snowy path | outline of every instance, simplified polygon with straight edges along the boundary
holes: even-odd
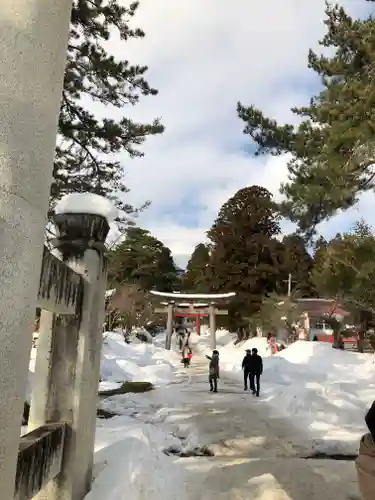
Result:
[[[220,382],[219,394],[208,393],[207,372],[207,363],[195,357],[193,366],[188,370],[189,376],[182,372],[178,381],[170,387],[170,400],[165,412],[165,421],[196,429],[200,445],[208,445],[215,454],[213,458],[179,458],[178,463],[186,469],[187,473],[185,486],[188,500],[240,500],[244,499],[265,500],[346,500],[358,497],[354,464],[349,462],[326,460],[306,460],[300,457],[311,452],[311,445],[288,421],[270,418],[266,406],[261,399],[254,398],[250,393],[244,393],[239,383],[224,377]],[[176,389],[180,393],[174,409],[172,403]]]

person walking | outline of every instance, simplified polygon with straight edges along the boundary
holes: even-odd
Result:
[[[217,350],[213,350],[212,356],[210,356],[206,355],[206,358],[210,360],[209,367],[209,376],[210,392],[217,392],[217,389],[218,381],[220,377],[219,362],[219,353]]]
[[[244,390],[247,391],[248,389],[248,380],[250,383],[250,377],[252,362],[252,354],[250,349],[246,349],[246,354],[242,362],[242,369],[244,373]]]
[[[177,327],[176,332],[178,339],[179,346],[179,350],[182,352],[185,341],[185,337],[186,329],[181,325]]]
[[[190,358],[191,350],[187,342],[185,344],[182,350],[182,361],[184,365],[185,368],[188,368],[190,364]]]
[[[262,357],[258,354],[258,350],[255,348],[252,349],[250,368],[250,389],[253,395],[259,397],[260,391],[260,377],[263,372],[263,362]]]
[[[190,365],[193,355],[192,353],[192,349],[189,347],[189,352],[188,356],[189,360],[189,365]]]

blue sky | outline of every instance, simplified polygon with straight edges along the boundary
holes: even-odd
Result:
[[[287,178],[286,158],[253,158],[249,141],[242,133],[243,123],[236,117],[236,103],[239,99],[243,104],[254,104],[279,121],[291,120],[291,106],[306,103],[317,85],[316,76],[307,69],[306,60],[308,48],[317,48],[317,42],[324,32],[324,0],[234,0],[230,5],[223,0],[190,0],[182,3],[171,0],[142,0],[134,23],[146,31],[146,39],[123,44],[113,40],[110,47],[116,55],[128,58],[131,62],[149,65],[148,81],[160,91],[157,97],[144,98],[132,111],[133,118],[146,121],[158,116],[167,128],[163,136],[149,139],[144,147],[145,158],[130,161],[125,154],[122,160],[125,166],[130,202],[138,204],[151,199],[152,205],[140,216],[139,224],[148,229],[170,247],[178,264],[184,265],[196,244],[203,240],[221,205],[240,188],[254,184],[263,185],[278,197],[279,185]],[[368,193],[354,209],[322,224],[321,230],[327,237],[348,228],[362,216],[370,223],[375,223],[375,197]],[[340,1],[353,13],[361,14],[369,5],[363,0]]]

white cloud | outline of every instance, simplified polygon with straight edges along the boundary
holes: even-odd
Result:
[[[221,0],[191,0],[178,3],[174,0],[143,0],[133,22],[146,31],[146,39],[122,44],[117,41],[111,42],[111,50],[135,63],[149,65],[148,79],[160,92],[157,97],[144,98],[133,110],[133,117],[147,121],[159,115],[167,128],[163,136],[149,139],[144,147],[145,158],[137,160],[130,160],[124,155],[131,202],[139,204],[149,198],[153,204],[140,218],[140,223],[170,246],[179,264],[190,254],[194,246],[202,240],[222,203],[238,189],[250,184],[261,184],[276,194],[280,184],[286,177],[285,158],[253,158],[244,152],[244,148],[249,147],[249,141],[242,133],[243,123],[236,117],[236,103],[239,99],[245,104],[255,104],[274,117],[285,121],[291,119],[290,106],[306,102],[317,82],[305,65],[308,48],[317,46],[317,40],[323,35],[324,0],[304,1],[299,0],[263,1],[236,0],[230,4]],[[346,0],[358,10],[365,3]]]

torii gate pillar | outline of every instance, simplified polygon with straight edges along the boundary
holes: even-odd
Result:
[[[174,303],[170,302],[168,305],[167,314],[167,325],[166,332],[165,349],[170,351],[171,347],[171,342],[173,330]]]
[[[15,480],[22,411],[28,372],[31,343],[31,326],[35,318],[35,309],[43,249],[44,228],[46,224],[59,112],[66,61],[72,0],[1,0],[0,5],[0,246],[0,285],[1,293],[0,316],[0,377],[1,383],[0,458],[0,482],[1,500],[14,499]]]
[[[188,301],[197,300],[213,300],[210,304],[207,312],[207,308],[203,315],[203,310],[200,308],[196,309],[196,312],[191,314],[186,312],[187,316],[199,316],[208,314],[209,318],[211,335],[211,339],[212,348],[216,350],[216,314],[222,314],[227,315],[229,311],[224,311],[216,309],[214,301],[221,299],[228,299],[235,296],[236,292],[232,292],[221,294],[195,294],[175,292],[164,292],[153,290],[151,290],[150,293],[159,297],[164,297],[169,299],[167,310],[163,309],[155,309],[155,312],[159,313],[163,313],[167,312],[168,316],[167,323],[166,349],[170,350],[171,346],[171,340],[173,329],[173,324],[174,308],[176,299],[180,300],[187,299]],[[190,304],[191,309],[194,311],[194,304]],[[180,315],[185,315],[180,313],[178,308],[176,312]],[[186,304],[180,304],[180,306],[186,306]],[[207,304],[197,304],[202,305],[207,306]]]
[[[196,329],[197,335],[201,336],[201,320],[199,314],[196,318]]]
[[[211,345],[213,350],[216,349],[216,311],[215,306],[212,302],[209,307],[209,323],[211,338]]]

